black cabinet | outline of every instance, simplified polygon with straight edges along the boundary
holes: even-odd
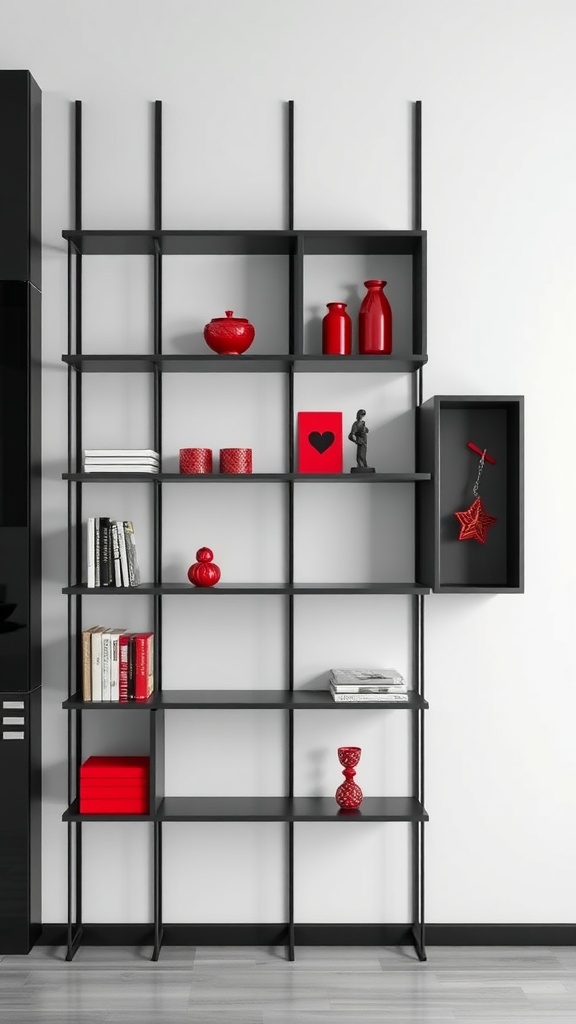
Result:
[[[432,479],[420,487],[418,563],[418,577],[437,593],[519,593],[523,591],[524,505],[523,398],[519,396],[433,396],[418,409],[418,433],[420,468],[429,472]],[[485,510],[497,520],[489,529],[486,542],[459,541],[460,526],[454,512],[468,509],[474,499],[474,488],[480,465],[479,454],[469,447],[469,442],[486,452],[490,461],[485,462],[478,488]]]
[[[0,168],[0,715],[0,953],[27,953],[39,934],[41,917],[40,894],[41,866],[41,499],[41,420],[40,341],[41,317],[40,268],[40,90],[28,72],[0,72],[0,137],[3,143]]]

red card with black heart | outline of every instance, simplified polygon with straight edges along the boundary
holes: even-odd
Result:
[[[343,473],[343,449],[342,412],[298,412],[298,473]]]

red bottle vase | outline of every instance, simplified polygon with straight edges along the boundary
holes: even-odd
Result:
[[[199,560],[190,567],[187,574],[190,582],[195,586],[204,588],[213,586],[219,581],[221,574],[220,568],[213,561],[213,552],[207,546],[197,550],[196,557]]]
[[[357,747],[341,747],[337,749],[340,762],[344,767],[345,782],[340,785],[336,791],[335,797],[336,801],[342,810],[346,811],[358,809],[363,799],[363,793],[359,786],[353,781],[355,774],[355,766],[359,763],[361,752],[361,748]]]
[[[324,317],[322,323],[322,352],[326,355],[351,355],[352,343],[352,326],[351,319],[346,310],[347,303],[342,302],[328,302],[327,306],[329,311]]]
[[[363,283],[368,290],[361,304],[359,312],[359,354],[390,354],[392,350],[392,313],[389,301],[383,291],[386,281],[378,280],[368,280]]]

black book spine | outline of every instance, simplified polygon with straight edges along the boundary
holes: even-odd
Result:
[[[113,585],[113,567],[111,545],[110,520],[109,517],[100,517],[99,521],[100,525],[100,585],[104,587]]]
[[[101,586],[100,552],[100,519],[96,517],[94,520],[94,554],[95,576],[95,587],[97,588]]]

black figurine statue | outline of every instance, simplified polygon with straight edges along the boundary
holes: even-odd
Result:
[[[351,428],[348,439],[357,445],[357,466],[349,470],[353,473],[368,473],[375,472],[374,468],[367,465],[366,457],[367,453],[367,434],[370,432],[363,418],[366,414],[366,410],[361,409],[357,411],[356,419]]]

